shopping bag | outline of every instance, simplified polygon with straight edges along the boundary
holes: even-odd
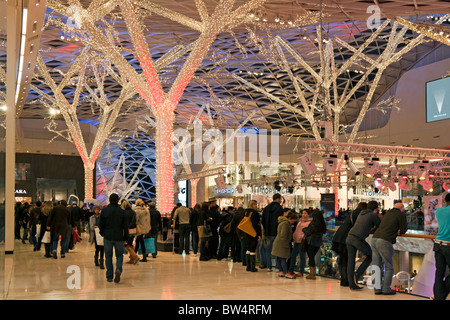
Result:
[[[156,253],[155,242],[155,238],[145,238],[144,241],[145,246],[147,254],[148,253]]]
[[[39,237],[41,233],[41,224],[36,224],[36,235],[35,233],[36,237],[40,238]]]
[[[104,245],[104,240],[103,236],[100,235],[100,230],[99,228],[95,228],[95,237],[97,245],[102,246]]]
[[[44,235],[41,241],[43,243],[51,243],[51,235],[50,231],[47,230],[44,234]]]
[[[243,218],[239,224],[237,228],[245,233],[246,233],[253,237],[256,237],[257,234],[253,227],[251,219],[252,212],[250,215]]]
[[[81,238],[79,236],[77,231],[75,230],[73,230],[72,237],[73,244],[75,247],[76,243],[81,242]]]
[[[156,253],[155,243],[154,238],[145,238],[144,241],[144,243],[146,254],[152,253]],[[139,246],[138,253],[138,254],[142,254],[141,246]]]

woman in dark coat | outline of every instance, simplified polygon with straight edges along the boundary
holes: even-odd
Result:
[[[237,248],[236,255],[236,257],[233,257],[233,262],[242,262],[242,265],[245,266],[247,265],[246,260],[246,255],[247,247],[244,238],[244,233],[238,229],[237,228],[237,227],[244,217],[245,215],[245,211],[243,207],[239,207],[236,212],[233,219],[233,230],[235,244]]]
[[[343,223],[336,232],[333,238],[332,243],[332,249],[338,256],[338,266],[341,279],[340,280],[340,286],[349,286],[349,283],[347,274],[347,270],[348,254],[347,249],[346,240],[348,233],[354,224],[360,212],[368,208],[366,202],[359,203],[357,208],[344,219]]]
[[[39,221],[41,225],[41,228],[38,243],[40,244],[44,235],[47,230],[46,228],[47,224],[48,217],[50,213],[53,208],[53,202],[51,201],[47,201],[41,211],[41,213],[39,217]],[[51,243],[46,243],[44,244],[45,250],[45,257],[49,258],[52,257],[50,253],[51,251]]]
[[[321,211],[316,209],[312,214],[312,220],[308,227],[304,228],[303,231],[306,237],[308,261],[310,272],[310,274],[305,278],[315,280],[316,271],[315,256],[319,250],[322,243],[322,237],[326,232],[326,226],[323,215]]]
[[[123,200],[121,204],[121,208],[125,211],[125,216],[126,214],[129,230],[129,236],[126,246],[125,244],[125,248],[129,254],[129,259],[128,264],[135,264],[139,261],[139,257],[135,251],[134,250],[133,245],[134,239],[136,235],[136,214],[134,210],[132,209],[131,205],[127,200]]]
[[[261,239],[262,232],[261,227],[261,220],[259,212],[257,210],[257,201],[252,199],[249,203],[248,207],[245,211],[245,216],[248,217],[251,215],[250,219],[252,223],[253,228],[256,232],[256,236],[253,236],[247,233],[244,234],[244,239],[247,247],[246,256],[246,270],[253,272],[259,271],[256,268],[256,251],[258,243]]]
[[[200,256],[199,261],[207,261],[211,259],[211,256],[206,247],[206,243],[208,242],[209,238],[212,234],[210,230],[209,231],[205,230],[205,224],[208,225],[212,222],[212,218],[210,214],[209,206],[209,202],[203,202],[198,218],[197,224],[198,232],[200,240]]]

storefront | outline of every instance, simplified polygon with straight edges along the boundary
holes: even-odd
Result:
[[[55,201],[64,200],[68,200],[70,195],[77,195],[80,199],[84,199],[84,167],[80,157],[72,156],[42,155],[40,154],[16,154],[15,183],[15,202],[26,202],[31,203],[37,201],[46,201],[50,200]]]

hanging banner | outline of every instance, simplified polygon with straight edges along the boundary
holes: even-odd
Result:
[[[223,190],[227,188],[225,181],[225,179],[223,175],[221,175],[216,178],[215,179],[216,185],[218,190]]]

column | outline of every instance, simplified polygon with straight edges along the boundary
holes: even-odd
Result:
[[[5,154],[5,253],[12,254],[14,250],[14,244],[15,238],[14,234],[15,224],[14,218],[15,196],[15,152],[16,116],[15,94],[17,79],[17,71],[19,59],[19,25],[21,22],[19,18],[19,10],[16,1],[8,1],[7,6],[7,74],[6,121]]]

